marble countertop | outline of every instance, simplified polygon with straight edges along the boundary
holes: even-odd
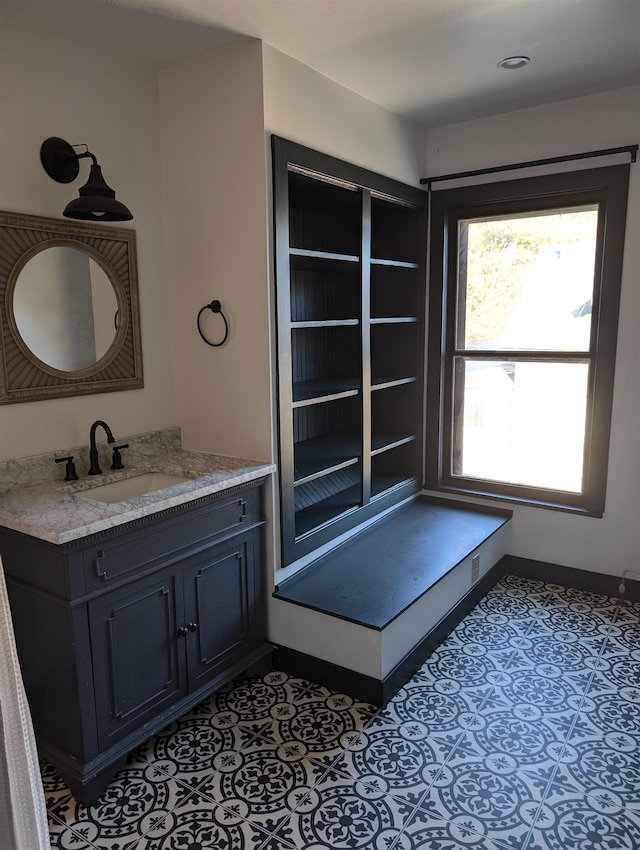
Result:
[[[3,494],[0,500],[0,525],[57,544],[61,544],[141,518],[263,477],[275,471],[275,466],[267,463],[189,451],[180,449],[171,453],[147,457],[120,471],[105,471],[102,475],[66,483],[60,480],[15,487]],[[161,472],[182,476],[188,480],[157,491],[114,503],[104,503],[90,498],[90,490],[98,486],[149,472]]]

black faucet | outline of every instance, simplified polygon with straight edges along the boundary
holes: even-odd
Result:
[[[90,466],[88,474],[93,475],[101,474],[102,471],[99,465],[98,458],[98,452],[96,446],[96,430],[99,425],[103,428],[107,436],[107,443],[114,443],[115,439],[107,423],[102,420],[96,420],[92,425],[90,431],[90,450],[89,452]]]

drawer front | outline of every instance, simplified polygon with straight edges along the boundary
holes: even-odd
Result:
[[[247,490],[204,506],[200,506],[174,517],[162,517],[133,531],[118,535],[116,531],[105,540],[84,550],[83,554],[86,588],[89,593],[104,588],[115,581],[132,577],[142,568],[168,563],[184,556],[190,550],[197,550],[200,546],[239,532],[255,524],[259,514],[259,495],[257,489]]]

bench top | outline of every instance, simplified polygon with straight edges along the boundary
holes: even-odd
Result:
[[[383,629],[505,524],[513,516],[511,511],[418,496],[362,531],[351,539],[312,563],[278,587],[272,596],[377,630]]]

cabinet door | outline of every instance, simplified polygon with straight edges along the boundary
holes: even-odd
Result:
[[[258,535],[254,532],[213,547],[183,562],[186,623],[189,633],[186,639],[187,644],[190,690],[195,690],[216,677],[227,673],[229,667],[242,658],[262,637],[260,587],[260,579],[256,572],[256,560],[253,547],[257,544]]]
[[[185,636],[177,632],[183,624],[178,616],[183,604],[180,572],[177,568],[168,568],[89,602],[89,614],[97,714],[98,736],[101,749],[106,748],[158,714],[186,692]]]

